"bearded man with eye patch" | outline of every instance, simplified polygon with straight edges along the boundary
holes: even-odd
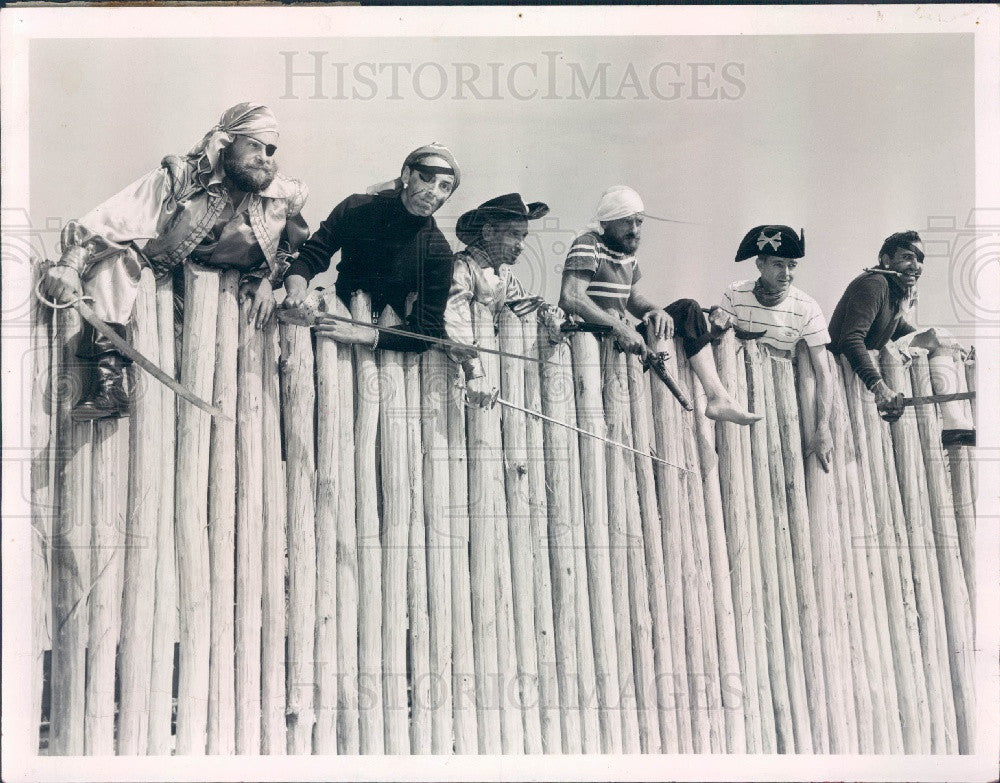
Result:
[[[41,292],[48,297],[69,302],[82,295],[93,298],[93,311],[123,337],[137,294],[141,268],[151,266],[157,276],[173,275],[176,297],[183,283],[184,264],[191,263],[241,272],[240,297],[253,299],[248,320],[260,329],[276,309],[272,288],[279,285],[289,265],[289,258],[310,232],[300,213],[308,195],[304,183],[278,174],[275,156],[279,139],[277,121],[268,106],[241,102],[225,111],[218,122],[186,156],[167,155],[158,167],[79,219],[68,222],[61,234],[62,256],[42,278]],[[130,361],[116,350],[111,341],[85,324],[77,355],[94,363],[95,378],[88,393],[72,412],[75,420],[89,420],[127,416],[129,399],[124,372]]]

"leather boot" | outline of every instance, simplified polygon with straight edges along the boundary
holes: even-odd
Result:
[[[75,421],[84,421],[108,418],[120,418],[129,416],[129,395],[126,377],[127,368],[131,362],[114,348],[110,341],[87,324],[77,354],[80,358],[96,360],[95,374],[88,395],[77,404],[71,412],[71,418]],[[120,336],[124,337],[125,331],[124,326],[117,324],[109,324]]]

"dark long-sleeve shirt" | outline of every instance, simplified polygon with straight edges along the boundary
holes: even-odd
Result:
[[[288,270],[288,275],[300,275],[308,279],[328,269],[333,255],[339,250],[342,258],[337,266],[336,293],[348,306],[352,292],[362,290],[371,296],[373,314],[380,314],[386,305],[390,305],[402,319],[405,315],[408,297],[415,295],[411,312],[402,328],[420,335],[444,337],[444,312],[452,276],[452,250],[433,218],[413,215],[407,211],[398,195],[370,195],[354,194],[338,204],[310,238],[300,247],[298,257]],[[381,333],[378,342],[379,349],[406,351],[423,351],[429,344],[417,338],[385,333]]]
[[[883,378],[872,361],[868,350],[880,350],[891,340],[895,340],[916,330],[904,317],[904,305],[908,298],[907,290],[894,278],[877,272],[865,272],[850,283],[837,305],[830,320],[829,329],[831,340],[829,347],[836,354],[845,354],[856,374],[870,390]]]

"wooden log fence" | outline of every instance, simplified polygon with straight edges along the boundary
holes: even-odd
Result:
[[[305,327],[250,324],[233,275],[192,267],[187,271],[183,335],[176,342],[171,285],[144,272],[131,333],[134,344],[232,417],[214,420],[132,369],[136,391],[129,419],[80,424],[68,418],[82,388],[74,351],[81,324],[73,311],[36,312],[34,386],[43,396],[33,414],[33,562],[52,568],[34,581],[36,673],[49,687],[34,682],[42,752],[53,754],[185,754],[974,753],[974,490],[968,446],[941,447],[939,412],[926,405],[887,426],[847,364],[825,354],[834,451],[829,473],[807,451],[815,424],[817,377],[808,351],[789,356],[728,336],[712,348],[722,380],[737,399],[766,416],[746,429],[705,419],[703,393],[677,341],[667,362],[696,404],[688,414],[638,362],[586,333],[554,345],[533,320],[471,312],[480,344],[540,358],[540,364],[490,356],[484,363],[506,401],[639,449],[643,457],[507,407],[467,408],[457,365],[437,348],[418,356],[317,341]],[[881,356],[890,386],[919,394],[966,388],[966,367],[956,359],[952,378],[917,352],[915,357]],[[349,308],[355,318],[371,318],[368,301],[358,294]],[[346,314],[344,305],[327,295],[324,306]]]

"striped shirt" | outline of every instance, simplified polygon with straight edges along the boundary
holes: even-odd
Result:
[[[753,293],[756,280],[747,280],[731,284],[724,294],[721,308],[736,319],[739,328],[749,331],[759,331],[766,330],[766,334],[760,338],[761,342],[783,350],[792,350],[800,339],[812,347],[825,345],[830,342],[826,320],[816,300],[793,285],[789,286],[789,291],[784,301],[773,307],[766,307],[760,304]]]
[[[627,303],[633,287],[642,278],[635,256],[613,250],[607,246],[600,235],[592,232],[587,232],[576,238],[570,249],[563,270],[590,272],[592,277],[586,291],[596,304],[604,309],[625,313]]]

